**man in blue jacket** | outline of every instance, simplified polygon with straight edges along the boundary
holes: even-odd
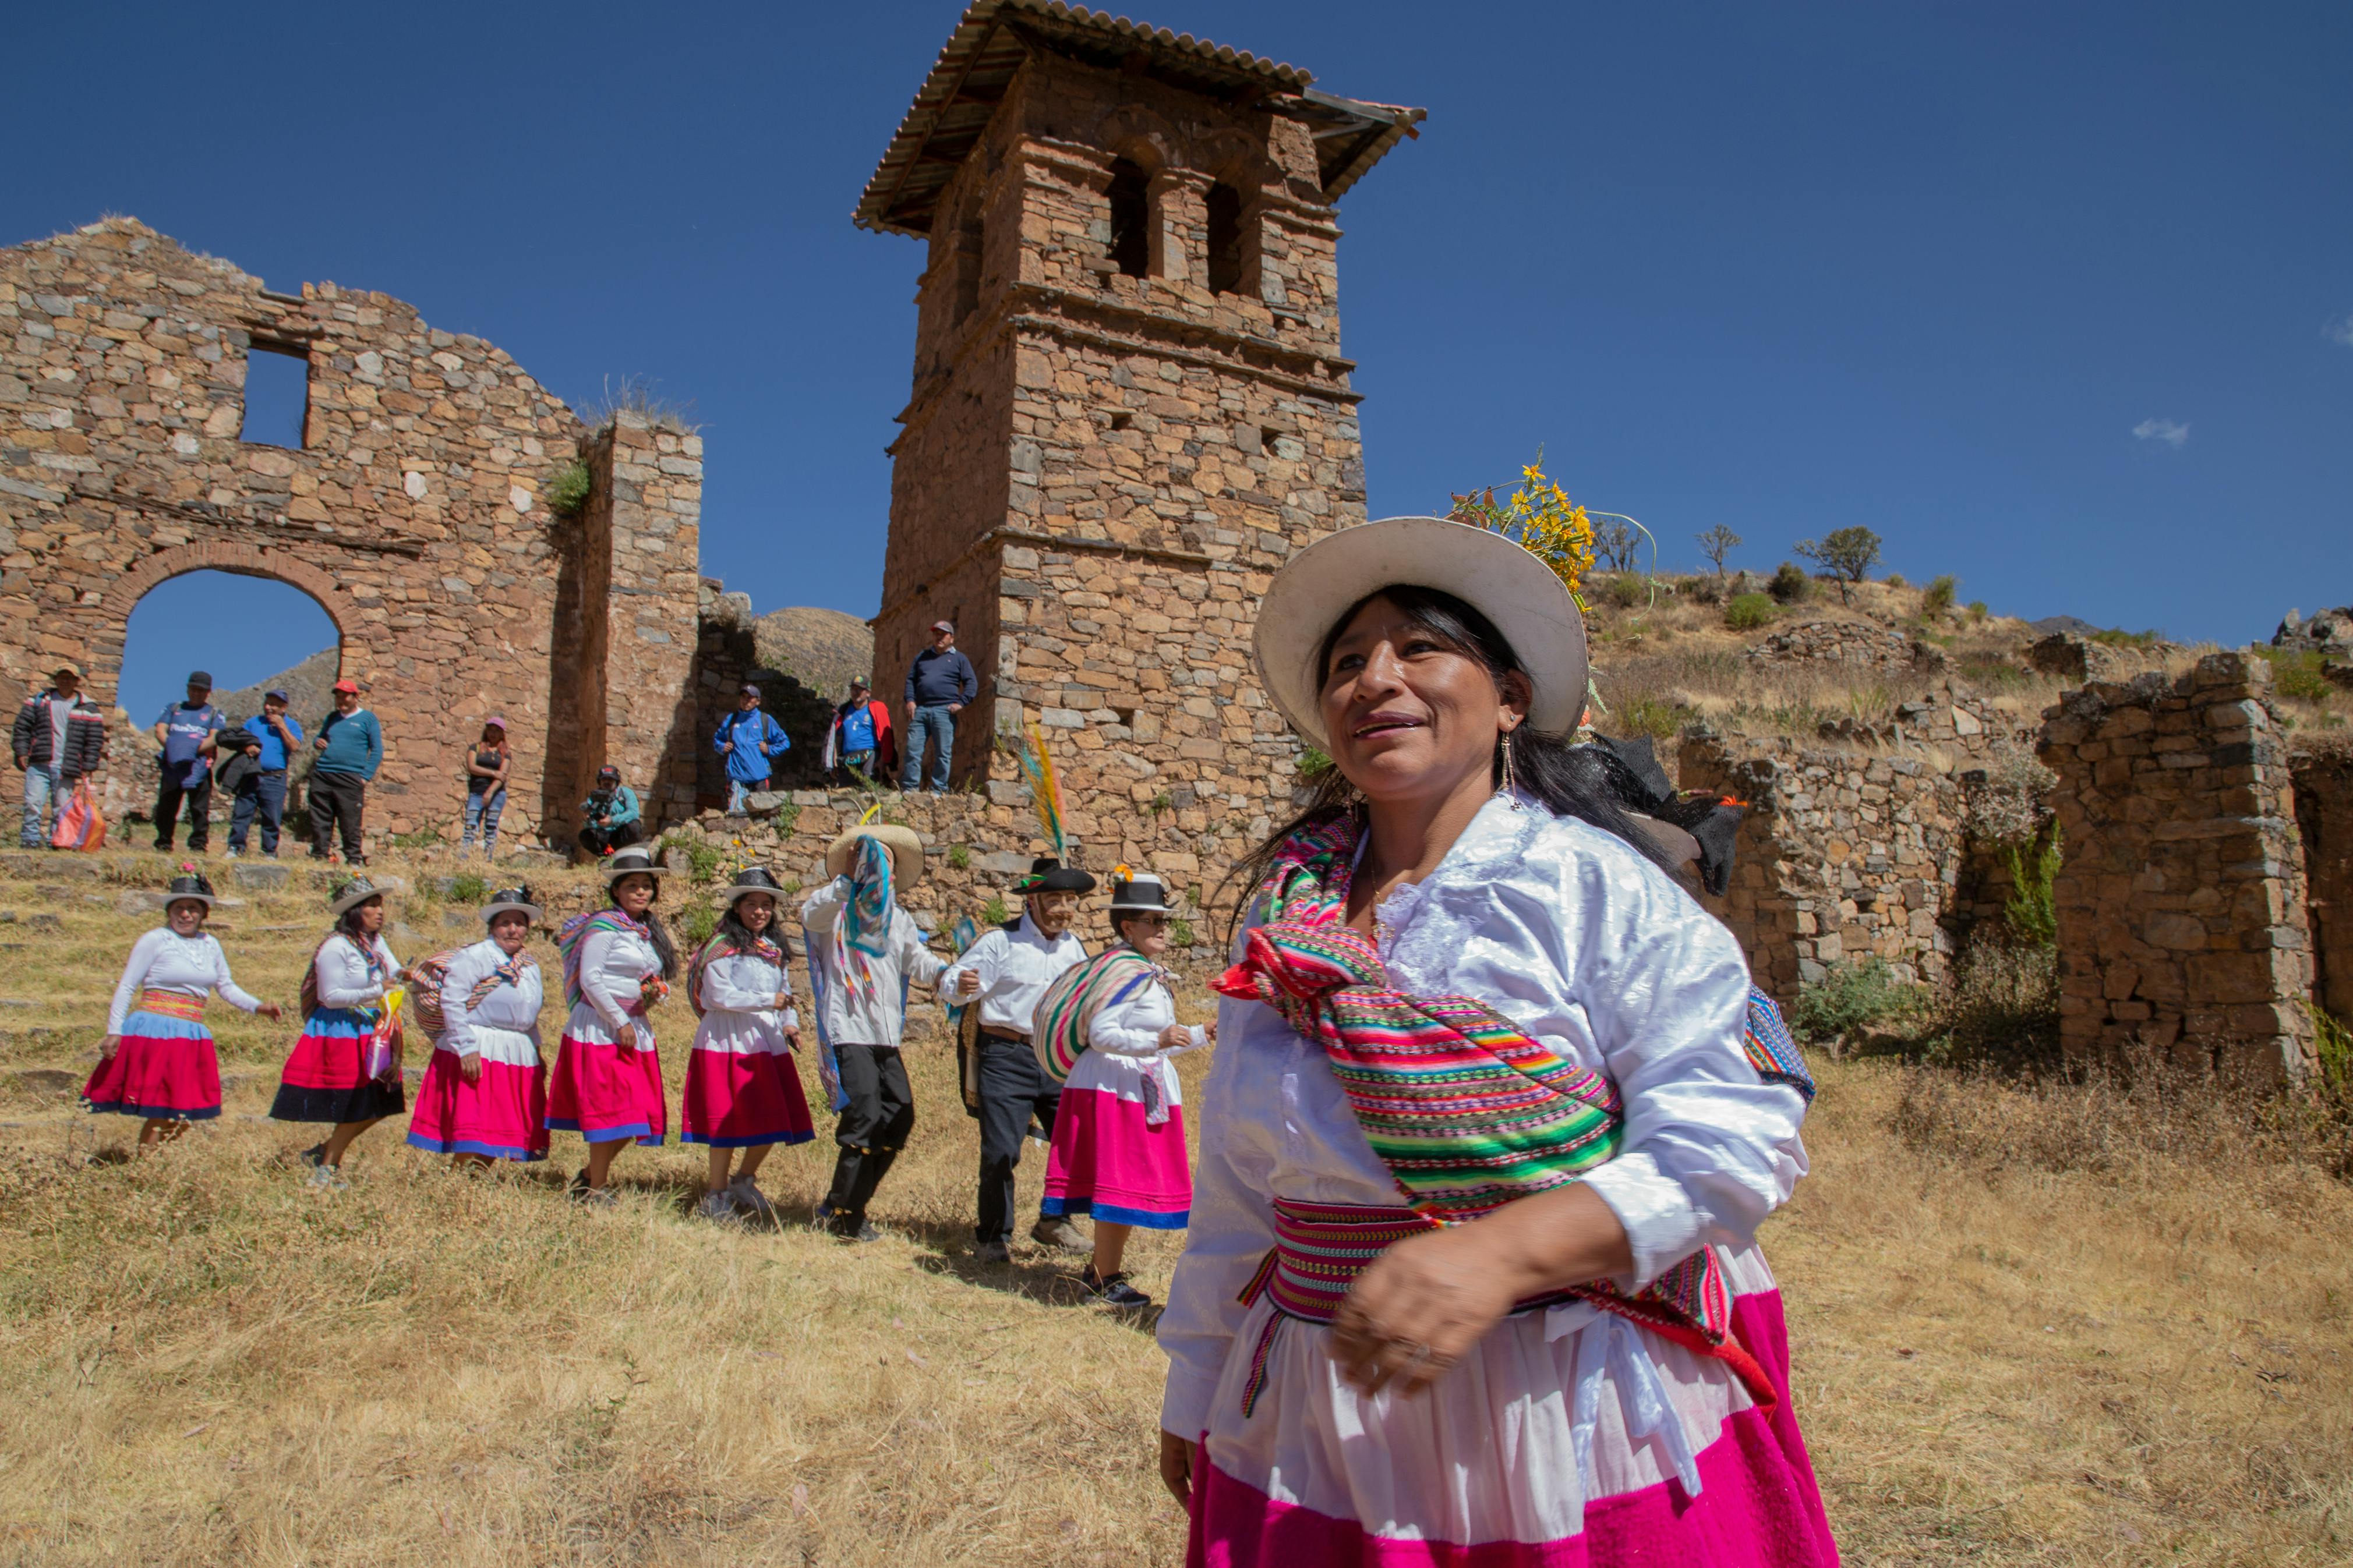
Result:
[[[358,683],[346,678],[333,684],[335,710],[325,716],[312,744],[318,754],[310,782],[310,807],[312,831],[311,858],[330,858],[330,842],[340,822],[343,859],[355,867],[366,865],[362,830],[365,784],[376,773],[385,754],[382,730],[376,716],[360,706]]]
[[[208,702],[214,681],[207,672],[198,670],[188,675],[185,700],[166,707],[153,729],[162,751],[159,766],[159,792],[153,812],[156,850],[170,853],[184,805],[188,822],[188,849],[196,855],[207,852],[213,778],[211,759],[216,750],[216,735],[226,725],[222,714]]]
[[[748,795],[766,787],[774,771],[770,759],[789,750],[791,742],[782,726],[761,708],[762,693],[757,686],[747,683],[740,688],[737,709],[722,721],[713,738],[715,750],[725,757],[729,781],[728,815],[746,815]]]
[[[947,791],[955,733],[955,716],[977,697],[977,676],[968,658],[955,647],[955,627],[944,619],[933,625],[934,642],[915,656],[905,681],[904,701],[909,721],[902,789],[912,794],[921,783],[927,737],[934,747],[929,788],[937,795]]]
[[[256,816],[259,816],[262,854],[277,858],[290,763],[302,746],[303,731],[289,712],[290,700],[285,690],[268,691],[261,714],[247,719],[237,740],[251,766],[235,785],[227,853],[233,858],[244,854]]]

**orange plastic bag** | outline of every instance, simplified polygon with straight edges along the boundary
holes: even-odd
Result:
[[[87,778],[77,782],[70,802],[58,814],[52,837],[52,846],[57,848],[90,851],[103,848],[106,837],[106,822]]]

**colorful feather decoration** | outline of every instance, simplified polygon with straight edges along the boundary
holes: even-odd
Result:
[[[1038,720],[1029,716],[1020,762],[1050,855],[1067,863],[1068,856],[1059,785]]]

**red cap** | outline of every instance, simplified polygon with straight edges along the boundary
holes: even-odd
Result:
[[[360,689],[355,679],[344,679],[335,682],[332,689],[338,693],[358,694]]]

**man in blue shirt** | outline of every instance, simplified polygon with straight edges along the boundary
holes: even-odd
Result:
[[[583,848],[600,858],[621,847],[642,841],[641,806],[635,792],[621,783],[618,768],[608,764],[600,768],[596,789],[583,805],[584,826],[577,837]]]
[[[247,720],[242,727],[240,747],[251,766],[236,785],[227,854],[233,858],[243,855],[255,817],[260,818],[262,854],[277,858],[290,760],[300,752],[304,735],[299,724],[289,716],[290,699],[284,690],[267,692],[261,714]]]
[[[714,749],[725,758],[729,782],[728,815],[745,815],[748,794],[765,788],[774,770],[770,759],[790,749],[790,739],[780,724],[761,709],[762,694],[756,686],[747,683],[740,688],[737,709],[722,721],[714,735]]]
[[[335,710],[324,717],[312,746],[318,754],[309,784],[312,836],[311,854],[313,858],[331,858],[331,842],[339,826],[343,858],[354,868],[365,865],[363,823],[365,785],[380,766],[384,754],[383,731],[375,715],[361,707],[357,681],[345,678],[333,684]]]
[[[226,721],[209,701],[213,682],[209,673],[198,670],[187,677],[185,700],[166,708],[153,729],[162,749],[158,794],[153,814],[156,850],[171,852],[184,802],[189,821],[188,847],[192,853],[206,854],[208,846],[212,778],[210,759],[216,751],[216,735]]]
[[[902,790],[913,793],[922,779],[927,736],[935,746],[929,785],[934,795],[946,793],[955,736],[955,716],[977,696],[977,676],[967,657],[955,647],[955,627],[944,619],[933,625],[934,642],[916,655],[906,679],[904,700],[909,719]]]

